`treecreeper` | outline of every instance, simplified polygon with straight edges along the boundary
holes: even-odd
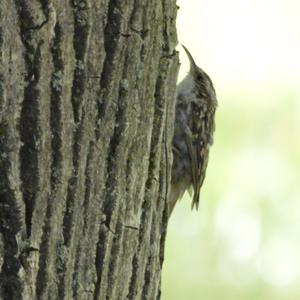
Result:
[[[177,95],[175,113],[174,134],[172,143],[173,161],[171,179],[171,187],[168,200],[169,215],[171,214],[176,203],[183,195],[186,190],[193,189],[192,207],[198,209],[200,198],[200,190],[205,177],[209,155],[209,149],[213,142],[213,135],[215,128],[215,113],[217,105],[216,93],[212,82],[210,78],[202,69],[198,67],[189,51],[183,46],[184,49],[189,59],[190,65],[190,69],[187,75],[177,87]]]

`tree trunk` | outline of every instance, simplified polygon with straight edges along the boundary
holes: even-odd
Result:
[[[178,56],[174,49],[176,44],[176,1],[116,0],[1,0],[0,5],[0,293],[0,299],[153,299],[160,298],[160,280],[167,220],[167,196],[170,179],[171,143],[173,129],[175,90],[178,66]]]

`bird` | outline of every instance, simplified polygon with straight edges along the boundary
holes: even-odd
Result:
[[[174,133],[172,141],[172,149],[173,159],[171,175],[171,186],[168,201],[168,209],[170,216],[177,201],[181,198],[186,190],[193,190],[192,207],[198,210],[200,198],[200,190],[205,178],[209,155],[209,151],[210,147],[213,143],[213,134],[215,130],[215,113],[217,106],[217,99],[215,90],[211,79],[201,68],[197,66],[189,50],[183,44],[182,46],[187,55],[190,65],[189,71],[185,78],[178,85],[176,91]]]

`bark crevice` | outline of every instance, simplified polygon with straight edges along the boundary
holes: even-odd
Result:
[[[171,149],[167,145],[171,142],[174,99],[178,62],[177,55],[174,51],[176,40],[175,25],[171,17],[176,9],[175,0],[164,1],[76,0],[2,0],[0,6],[0,296],[11,299],[154,299],[159,297],[160,276],[167,219],[166,214]]]

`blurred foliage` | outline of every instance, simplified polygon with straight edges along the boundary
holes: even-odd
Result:
[[[300,59],[294,54],[300,52],[299,26],[294,28],[295,18],[300,18],[300,4],[292,1],[277,1],[272,4],[269,0],[260,9],[261,19],[256,20],[256,25],[246,33],[251,36],[251,43],[243,48],[243,53],[236,62],[234,49],[232,56],[227,55],[230,49],[223,55],[220,39],[226,28],[216,29],[218,24],[234,22],[234,13],[227,15],[218,14],[220,18],[214,28],[214,15],[206,15],[204,20],[197,20],[197,32],[192,31],[189,22],[183,22],[187,19],[196,21],[195,16],[202,6],[202,15],[213,13],[212,7],[218,7],[222,0],[210,1],[179,1],[179,38],[194,54],[196,62],[205,62],[205,69],[213,79],[218,95],[219,105],[217,113],[215,142],[211,150],[207,174],[202,190],[199,211],[190,211],[191,199],[187,193],[177,205],[169,223],[163,272],[162,300],[201,300],[237,300],[300,300],[300,164]],[[242,19],[251,19],[256,13],[258,0],[253,1],[253,8],[250,0],[245,2],[251,9],[241,12],[239,27],[246,27]],[[284,48],[274,49],[276,41],[275,34],[286,35]],[[285,28],[284,32],[270,32],[262,38],[261,34],[279,26]],[[261,53],[257,48],[261,45],[252,42],[256,40],[266,40]],[[205,28],[212,28],[214,35],[212,39],[206,37]],[[228,5],[234,7],[238,0],[231,0]],[[237,32],[228,31],[228,40]],[[232,68],[228,73],[224,67],[229,66],[232,61]],[[240,47],[238,39],[235,44],[226,47]],[[185,58],[182,56],[183,68],[186,73]],[[272,48],[278,56],[273,56]],[[294,12],[298,7],[298,15]]]
[[[203,299],[210,300],[219,299],[292,300],[300,298],[299,278],[300,280],[300,202],[299,180],[300,176],[300,144],[297,138],[299,130],[299,121],[297,117],[297,98],[277,99],[272,109],[266,108],[253,116],[246,106],[237,108],[234,104],[226,101],[227,107],[220,105],[217,117],[217,128],[214,145],[211,150],[210,160],[206,179],[202,191],[199,211],[190,212],[191,199],[188,194],[178,204],[171,218],[168,231],[163,278],[163,299]],[[277,93],[272,96],[273,101],[278,97]]]

